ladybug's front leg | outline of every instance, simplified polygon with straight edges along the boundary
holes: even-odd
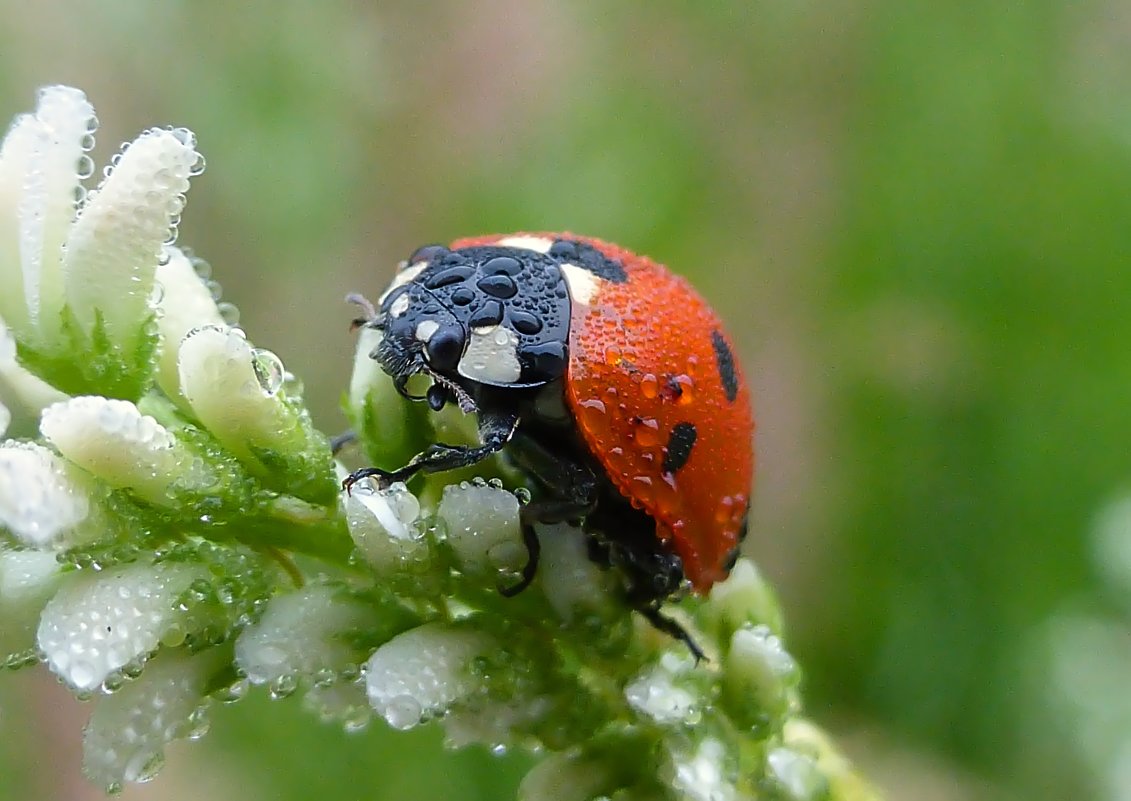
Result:
[[[441,472],[473,465],[496,453],[510,441],[518,424],[518,415],[511,413],[494,413],[481,411],[479,417],[479,433],[482,444],[478,446],[461,446],[438,443],[432,445],[411,459],[408,464],[394,471],[387,471],[374,467],[362,468],[351,473],[343,482],[342,487],[348,492],[358,481],[376,475],[379,488],[384,489],[394,483],[407,481],[420,472],[428,473]]]

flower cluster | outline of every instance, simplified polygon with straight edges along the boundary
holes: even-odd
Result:
[[[783,646],[780,615],[772,593],[750,562],[740,560],[729,581],[674,611],[710,656],[697,665],[684,646],[637,621],[619,597],[616,576],[587,560],[583,531],[564,525],[541,528],[542,566],[535,584],[515,600],[499,595],[526,560],[518,516],[530,493],[499,464],[488,478],[428,477],[413,494],[402,483],[383,490],[361,484],[348,496],[339,490],[344,471],[306,411],[298,383],[272,353],[253,347],[235,323],[233,307],[219,302],[206,264],[173,243],[189,180],[204,168],[192,134],[184,129],[150,129],[116,155],[97,188],[86,192],[96,119],[83,93],[62,86],[42,90],[36,112],[17,118],[0,149],[0,434],[10,437],[0,445],[0,662],[11,669],[42,662],[79,696],[96,699],[84,742],[85,773],[109,791],[154,776],[169,740],[202,736],[211,704],[237,700],[256,686],[279,698],[298,694],[319,717],[356,730],[377,717],[399,729],[438,720],[451,744],[541,748],[548,755],[521,784],[522,798],[661,797],[701,799],[874,797],[820,732],[799,715],[798,668]],[[369,459],[393,467],[430,440],[466,437],[467,421],[406,405],[368,357],[377,332],[365,331],[361,338],[346,408]]]

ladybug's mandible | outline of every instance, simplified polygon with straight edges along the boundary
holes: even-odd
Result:
[[[695,591],[704,592],[729,573],[745,531],[753,473],[753,420],[749,391],[718,317],[686,281],[653,261],[597,239],[552,232],[471,238],[418,249],[403,265],[364,323],[384,334],[372,355],[407,398],[406,381],[421,373],[433,380],[423,399],[436,411],[450,402],[477,415],[481,446],[432,445],[395,472],[364,468],[347,478],[346,487],[369,475],[386,485],[418,474],[469,466],[501,450],[531,475],[543,490],[523,511],[529,559],[519,586],[502,590],[507,595],[523,590],[535,576],[539,547],[530,523],[583,519],[596,553],[623,572],[629,601],[656,626],[684,640],[698,657],[702,653],[681,628],[659,612],[660,604],[688,578]]]

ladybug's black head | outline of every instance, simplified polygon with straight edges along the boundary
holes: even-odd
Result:
[[[454,398],[465,412],[474,410],[472,399],[478,387],[529,388],[542,386],[561,377],[566,369],[570,312],[569,294],[560,268],[554,256],[515,247],[481,246],[449,250],[441,246],[428,246],[415,252],[398,273],[367,324],[384,332],[381,342],[372,355],[405,395],[405,384],[411,375],[426,374],[434,381],[425,398],[435,410]]]

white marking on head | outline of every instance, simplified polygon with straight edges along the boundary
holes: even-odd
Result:
[[[577,265],[569,263],[562,263],[561,267],[572,302],[589,305],[597,291],[602,280],[590,271]]]
[[[381,296],[378,301],[378,305],[384,302],[391,292],[397,288],[411,281],[423,271],[428,266],[428,262],[423,261],[401,270],[395,274],[389,286]]]
[[[458,372],[465,377],[485,383],[496,384],[511,384],[517,382],[521,375],[521,367],[517,354],[518,336],[505,326],[495,326],[485,332],[472,329],[467,348],[458,365]]]
[[[408,310],[410,303],[408,292],[405,292],[394,301],[389,311],[390,315],[395,318],[401,316]]]
[[[497,242],[497,246],[510,247],[534,251],[539,253],[546,254],[553,244],[553,240],[545,237],[525,236],[514,236],[502,239]]]
[[[415,333],[416,339],[426,343],[439,328],[439,323],[433,320],[424,320],[418,324]]]

